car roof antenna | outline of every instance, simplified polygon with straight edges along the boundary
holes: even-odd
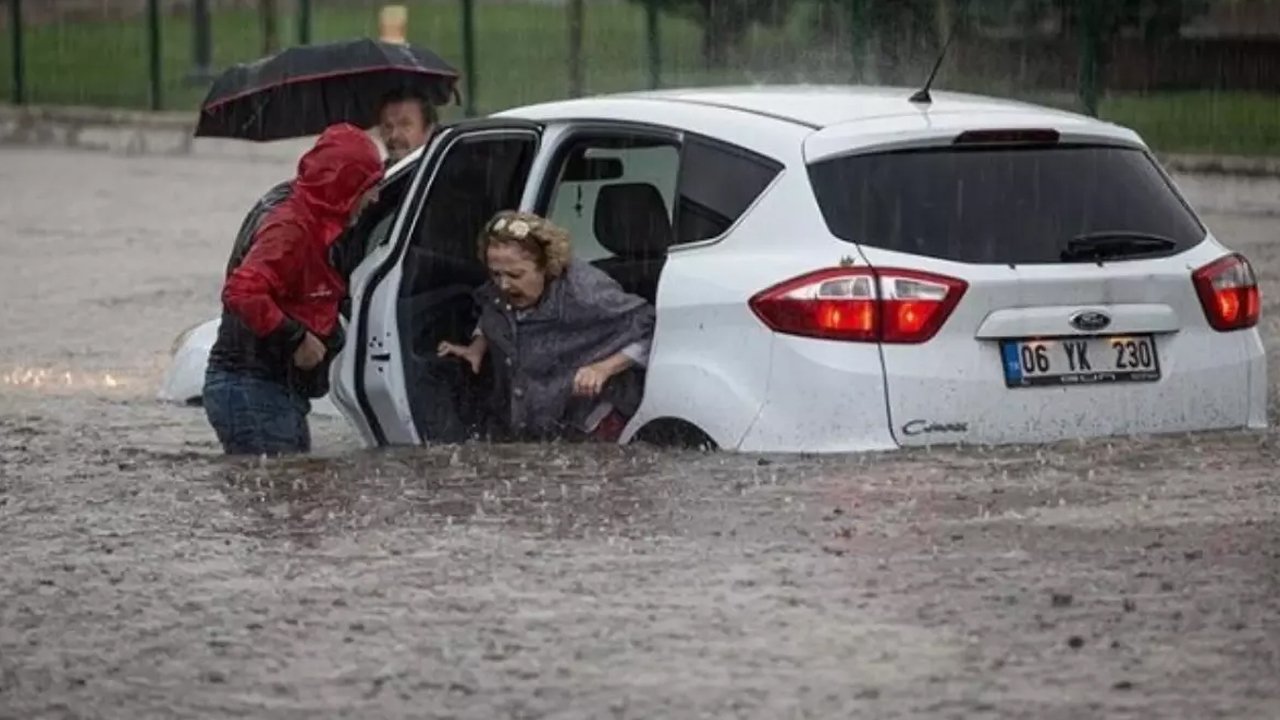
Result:
[[[930,90],[943,61],[959,27],[961,21],[964,17],[968,2],[961,3],[944,44],[940,51],[930,74],[924,86],[909,98],[909,102],[923,104],[932,104]]]

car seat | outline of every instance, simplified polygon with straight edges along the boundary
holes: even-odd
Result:
[[[655,302],[660,274],[674,236],[670,214],[658,189],[648,183],[623,183],[602,187],[598,195],[593,223],[597,242],[615,256],[595,261],[596,266],[617,280],[624,290],[644,298],[651,303]]]

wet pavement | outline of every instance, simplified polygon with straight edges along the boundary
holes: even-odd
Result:
[[[1279,717],[1280,705],[1280,434],[1271,431],[1069,443],[1051,447],[924,451],[883,455],[807,458],[661,452],[645,448],[477,447],[365,451],[336,419],[314,418],[317,456],[264,463],[221,459],[200,411],[153,401],[174,335],[211,314],[230,237],[255,195],[289,173],[287,164],[0,149],[0,717],[437,717],[441,718],[864,717],[886,718]],[[1185,183],[1220,238],[1253,258],[1264,282],[1267,348],[1280,342],[1280,185],[1201,179]]]

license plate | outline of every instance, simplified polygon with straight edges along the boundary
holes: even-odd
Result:
[[[1126,382],[1153,382],[1160,379],[1160,368],[1156,344],[1152,335],[1001,341],[1001,349],[1006,385],[1011,388],[1053,385],[1084,385]]]

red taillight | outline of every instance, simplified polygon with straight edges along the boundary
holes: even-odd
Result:
[[[967,288],[965,281],[939,275],[899,269],[842,268],[822,270],[804,275],[763,291],[751,299],[750,307],[767,326],[779,333],[826,339],[863,342],[922,343],[933,337],[945,322]]]
[[[1260,293],[1252,267],[1244,257],[1238,254],[1231,254],[1195,271],[1192,278],[1208,321],[1213,328],[1220,331],[1229,331],[1249,328],[1256,325],[1260,317],[1261,301]]]

